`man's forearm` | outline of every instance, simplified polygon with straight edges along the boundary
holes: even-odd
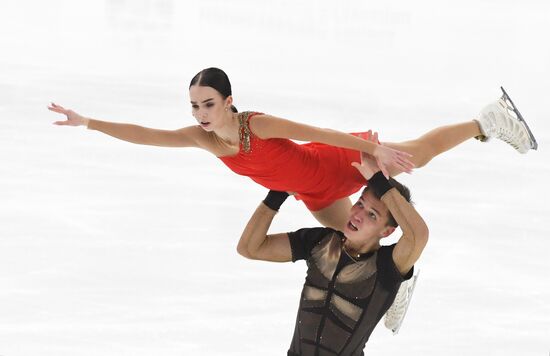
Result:
[[[386,205],[403,232],[405,238],[409,238],[414,239],[419,236],[427,235],[427,226],[423,219],[413,206],[404,199],[397,189],[393,188],[386,192],[381,199]]]
[[[403,232],[402,236],[399,240],[393,252],[393,258],[396,265],[402,275],[407,274],[420,256],[428,240],[428,227],[422,218],[410,203],[407,202],[397,189],[393,188],[383,195],[382,200],[386,205]]]
[[[237,249],[240,254],[248,258],[254,258],[255,254],[266,240],[268,231],[273,219],[277,212],[269,208],[262,202],[258,207],[248,222],[240,238]]]
[[[373,194],[380,199],[384,203],[395,220],[400,227],[403,233],[392,253],[395,264],[401,273],[405,275],[419,258],[428,240],[428,229],[423,219],[413,206],[404,197],[397,188],[393,187],[387,179],[379,171],[370,177],[369,182],[369,189],[372,189]]]

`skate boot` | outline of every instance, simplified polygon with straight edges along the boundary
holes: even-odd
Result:
[[[418,275],[418,274],[410,279],[401,283],[400,287],[393,303],[390,307],[386,313],[384,323],[385,327],[391,330],[395,336],[398,333],[407,311],[409,305],[411,301],[412,296]]]
[[[481,112],[477,121],[479,125],[482,136],[475,137],[482,141],[488,141],[490,138],[495,137],[509,144],[522,154],[526,153],[530,149],[536,150],[538,146],[537,142],[527,124],[503,88],[501,87],[503,95],[499,100],[486,106]]]

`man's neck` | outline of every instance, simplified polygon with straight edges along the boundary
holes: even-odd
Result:
[[[346,239],[344,242],[344,247],[347,253],[353,256],[360,256],[365,254],[371,252],[378,250],[380,247],[380,240],[371,240],[366,242],[359,246],[354,246],[351,242],[350,240]]]

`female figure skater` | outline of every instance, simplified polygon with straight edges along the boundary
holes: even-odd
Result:
[[[352,166],[352,162],[360,162],[360,153],[364,152],[374,157],[386,177],[409,171],[414,167],[422,167],[434,157],[473,137],[492,137],[497,132],[495,124],[484,124],[484,113],[481,119],[437,128],[415,140],[398,143],[376,144],[355,135],[315,127],[256,112],[238,112],[234,106],[230,82],[225,72],[216,68],[207,68],[198,73],[191,81],[189,89],[192,112],[198,124],[175,130],[159,130],[135,125],[102,121],[85,117],[54,103],[49,106],[49,110],[66,115],[66,120],[54,122],[55,125],[85,126],[122,140],[138,144],[173,147],[196,147],[209,151],[236,173],[247,176],[268,189],[291,192],[304,203],[318,221],[325,226],[341,230],[347,222],[347,215],[352,205],[348,196],[356,192],[367,183],[362,175]],[[498,119],[496,125],[518,125],[510,114],[505,115],[497,102],[484,110]],[[311,142],[304,144],[297,144],[290,140]],[[513,141],[512,145],[526,145]]]

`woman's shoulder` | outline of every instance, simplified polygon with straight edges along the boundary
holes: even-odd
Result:
[[[218,155],[222,154],[223,152],[220,153],[220,149],[218,140],[216,139],[216,135],[212,132],[208,132],[203,129],[198,125],[191,125],[178,130],[181,134],[185,134],[191,137],[194,141],[196,147],[203,149],[212,153]]]
[[[255,111],[243,111],[238,113],[237,112],[237,116],[245,121],[248,121],[249,119],[261,117],[265,117],[269,116],[261,112]]]
[[[246,124],[253,135],[254,135],[262,139],[270,138],[267,133],[270,131],[270,125],[273,124],[273,116],[260,112],[248,111],[250,112],[243,112],[243,117],[242,122]]]

